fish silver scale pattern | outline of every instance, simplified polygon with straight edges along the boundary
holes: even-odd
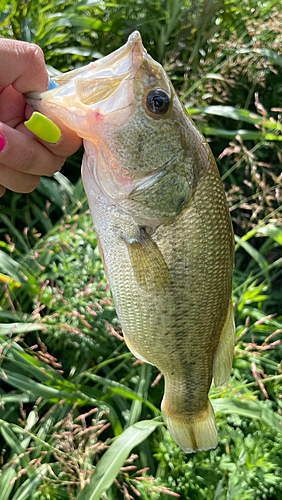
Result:
[[[166,262],[172,278],[171,288],[165,292],[153,290],[145,293],[136,281],[126,244],[116,231],[116,224],[111,223],[113,210],[120,227],[128,228],[136,224],[131,217],[120,213],[115,208],[106,206],[97,198],[91,200],[92,216],[103,250],[109,280],[120,320],[126,337],[133,349],[149,362],[157,366],[164,374],[168,386],[166,393],[171,409],[177,408],[178,413],[197,412],[205,406],[211,382],[213,358],[225,319],[224,312],[229,308],[231,280],[226,280],[226,274],[231,276],[232,232],[223,188],[218,174],[202,175],[189,208],[183,211],[173,223],[164,224],[152,231],[151,237],[157,244]],[[181,226],[181,239],[177,235]],[[163,348],[160,357],[160,344]]]

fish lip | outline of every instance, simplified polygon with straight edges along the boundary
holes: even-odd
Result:
[[[140,32],[137,30],[136,30],[130,34],[127,41],[127,45],[134,44],[139,41],[142,43],[142,38]]]
[[[105,91],[105,96],[116,83],[119,78],[120,82],[132,77],[132,71],[135,73],[139,68],[147,52],[142,43],[142,39],[140,34],[136,29],[128,38],[127,42],[120,48],[104,57],[93,62],[81,68],[65,73],[53,78],[54,82],[60,85],[55,88],[41,93],[37,92],[29,92],[23,95],[28,104],[33,108],[40,107],[42,101],[52,104],[56,104],[57,96],[60,100],[60,97],[64,91],[63,87],[72,87],[75,94],[76,86],[80,79],[88,80],[90,86],[95,88],[95,84],[103,83]],[[96,100],[102,101],[101,94]],[[97,104],[94,99],[92,104]]]
[[[139,67],[143,58],[147,52],[142,43],[142,39],[140,34],[138,31],[134,31],[128,38],[127,42],[123,46],[104,57],[93,62],[81,69],[80,75],[86,78],[103,78],[108,77],[109,79],[114,76],[123,75],[132,71],[132,67],[135,66]],[[60,76],[52,79],[60,84]],[[127,63],[129,67],[126,68]]]

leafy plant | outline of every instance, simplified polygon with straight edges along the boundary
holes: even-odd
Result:
[[[208,139],[215,155],[225,184],[235,231],[236,257],[233,295],[237,329],[237,340],[232,374],[227,384],[211,391],[219,432],[219,444],[216,450],[186,456],[174,442],[160,419],[160,404],[164,383],[156,368],[137,362],[124,345],[118,320],[104,274],[80,177],[81,151],[69,159],[62,171],[51,178],[43,178],[36,191],[26,196],[8,192],[0,201],[0,366],[1,394],[0,405],[0,489],[3,500],[136,499],[168,499],[172,496],[196,500],[282,499],[281,472],[281,443],[282,380],[281,353],[282,315],[281,305],[282,241],[281,218],[281,25],[282,7],[275,1],[234,0],[230,1],[180,0],[105,2],[91,0],[76,2],[10,1],[0,0],[0,35],[35,42],[42,46],[51,74],[80,66],[119,47],[134,29],[140,29],[147,50],[164,65],[191,116]]]

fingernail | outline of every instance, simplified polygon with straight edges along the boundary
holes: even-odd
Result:
[[[25,126],[40,139],[53,144],[57,143],[61,137],[61,132],[58,126],[50,119],[38,112],[34,112],[31,117],[28,121],[24,122]]]
[[[49,78],[49,85],[47,90],[51,90],[59,86],[59,84],[55,82],[52,78]]]
[[[6,142],[4,137],[0,132],[0,152],[4,149]]]

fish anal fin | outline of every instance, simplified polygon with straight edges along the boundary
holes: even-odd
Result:
[[[181,414],[166,412],[166,402],[164,397],[162,408],[163,417],[174,440],[184,452],[189,453],[216,448],[218,441],[218,437],[214,413],[212,406],[208,398],[207,403],[204,409],[197,413]]]
[[[215,354],[214,358],[213,369],[213,374],[214,384],[216,387],[221,385],[225,383],[229,378],[232,367],[233,357],[234,353],[235,337],[235,327],[234,314],[232,302],[230,304],[227,316],[219,341]]]
[[[157,245],[147,233],[143,229],[135,240],[129,241],[125,238],[131,263],[136,281],[142,287],[149,291],[165,291],[169,286],[171,282],[171,277],[165,260],[160,250]]]

